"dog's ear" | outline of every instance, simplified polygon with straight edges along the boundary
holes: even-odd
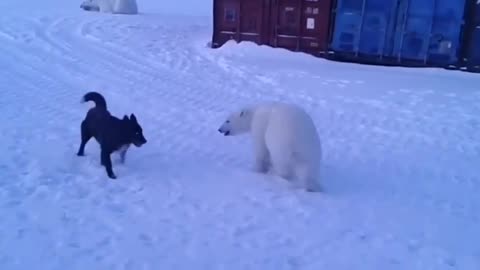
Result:
[[[127,115],[124,115],[124,116],[122,120],[124,121],[128,121],[129,120]]]
[[[130,116],[130,120],[137,122],[137,120],[134,114],[132,113]]]

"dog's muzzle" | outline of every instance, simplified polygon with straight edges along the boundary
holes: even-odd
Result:
[[[136,140],[132,142],[134,143],[133,144],[137,147],[141,147],[142,145],[147,143],[147,140],[145,139],[141,141]]]

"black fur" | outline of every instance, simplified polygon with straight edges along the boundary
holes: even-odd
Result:
[[[132,144],[139,147],[147,142],[143,134],[143,131],[134,114],[131,114],[130,117],[125,116],[121,119],[112,116],[107,109],[107,105],[103,96],[96,92],[89,92],[83,96],[83,102],[94,101],[95,107],[90,109],[81,124],[81,143],[77,155],[84,156],[84,149],[87,142],[94,137],[101,147],[101,163],[106,169],[107,175],[112,179],[117,179],[112,169],[112,164],[110,155],[114,152],[120,150],[120,155],[122,163],[124,162],[127,149]]]

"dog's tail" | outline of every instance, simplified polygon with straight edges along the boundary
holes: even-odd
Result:
[[[105,98],[99,93],[95,92],[88,92],[83,96],[82,101],[83,102],[93,101],[95,104],[95,106],[100,108],[107,109],[107,106]]]

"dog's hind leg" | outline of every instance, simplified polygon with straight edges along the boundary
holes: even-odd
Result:
[[[77,153],[78,156],[84,156],[84,150],[85,146],[92,136],[88,129],[85,119],[81,124],[81,143],[79,149]]]
[[[110,155],[111,154],[110,151],[108,151],[102,148],[101,153],[101,162],[103,166],[105,166],[107,174],[111,179],[116,179],[116,177],[112,169],[112,163]]]

